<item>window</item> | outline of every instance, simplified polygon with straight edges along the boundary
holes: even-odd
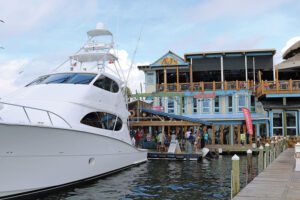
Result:
[[[120,118],[118,118],[114,115],[108,113],[102,112],[94,112],[87,114],[81,121],[81,123],[86,125],[102,129],[113,130],[117,131],[122,129],[122,122]]]
[[[283,116],[282,112],[273,112],[273,135],[281,135],[279,136],[283,135]]]
[[[198,101],[200,100],[193,98],[193,113],[198,113]]]
[[[48,75],[41,77],[27,85],[28,86],[36,85],[41,84],[89,84],[96,76],[96,74],[82,73],[62,73],[60,74],[56,74]]]
[[[227,109],[228,113],[232,113],[232,109],[233,101],[232,96],[228,96],[227,99]]]
[[[203,99],[202,106],[202,113],[209,113],[210,111],[210,99]]]
[[[251,109],[250,107],[251,111],[250,109],[251,112],[255,112],[255,96],[251,96]]]
[[[154,83],[154,73],[147,73],[147,85],[153,85]]]
[[[297,128],[296,118],[297,112],[295,111],[286,111],[286,115],[287,131],[287,136],[296,136]]]
[[[220,104],[219,97],[216,97],[214,100],[214,111],[215,113],[219,113],[220,111]]]
[[[184,97],[182,97],[182,113],[186,113],[186,98]]]
[[[117,83],[113,80],[109,78],[102,75],[95,81],[94,86],[98,87],[107,91],[114,92],[112,93],[117,93],[119,91],[119,87]]]
[[[174,99],[170,97],[168,97],[168,113],[174,113]]]
[[[238,102],[238,112],[242,112],[242,108],[246,108],[246,95],[239,95]]]

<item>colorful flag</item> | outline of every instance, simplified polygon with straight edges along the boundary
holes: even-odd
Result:
[[[246,123],[248,132],[250,135],[253,135],[253,129],[251,117],[250,111],[246,108],[242,108],[243,113],[245,118]]]
[[[115,61],[111,60],[110,59],[109,64],[114,64],[114,62]]]

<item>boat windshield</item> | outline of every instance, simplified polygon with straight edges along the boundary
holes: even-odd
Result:
[[[96,76],[96,74],[82,73],[64,73],[60,74],[55,74],[43,76],[34,81],[27,85],[28,86],[36,85],[41,84],[84,84],[86,85],[90,83]]]

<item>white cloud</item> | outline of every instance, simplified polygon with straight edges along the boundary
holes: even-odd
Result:
[[[294,44],[300,40],[300,36],[296,36],[298,37],[294,37],[287,41],[285,46],[281,51],[282,54],[290,47]]]
[[[22,66],[28,63],[28,60],[26,59],[22,59],[18,60],[14,60],[8,61],[1,63],[0,72],[0,97],[4,96],[9,93],[12,92],[18,88],[19,86],[15,84],[16,79],[19,77],[22,72],[21,70]]]
[[[127,51],[123,50],[116,50],[116,54],[119,59],[119,61],[120,65],[125,77],[125,80],[127,80],[128,74],[129,73],[128,83],[128,87],[131,89],[132,93],[135,93],[136,91],[140,92],[141,90],[140,84],[141,85],[142,83],[143,91],[144,93],[145,91],[145,77],[144,72],[139,70],[137,67],[139,65],[147,65],[150,63],[148,62],[133,64],[132,67],[131,71],[129,72],[132,62],[128,55]],[[113,68],[113,65],[109,65],[110,68]],[[124,81],[124,79],[122,76],[122,80]]]

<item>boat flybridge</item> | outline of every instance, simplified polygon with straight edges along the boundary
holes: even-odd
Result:
[[[121,78],[106,72],[112,66],[116,67],[117,57],[111,53],[113,48],[113,37],[110,31],[104,29],[103,24],[98,24],[96,29],[87,32],[89,38],[86,44],[74,55],[70,57],[70,70],[62,71],[58,69],[54,72],[40,77],[13,93],[0,99],[0,199],[22,196],[67,185],[94,178],[146,161],[146,152],[136,148],[132,145],[127,125],[127,119],[129,115],[121,89],[122,83]],[[107,37],[112,39],[107,42],[100,42],[95,39]]]

